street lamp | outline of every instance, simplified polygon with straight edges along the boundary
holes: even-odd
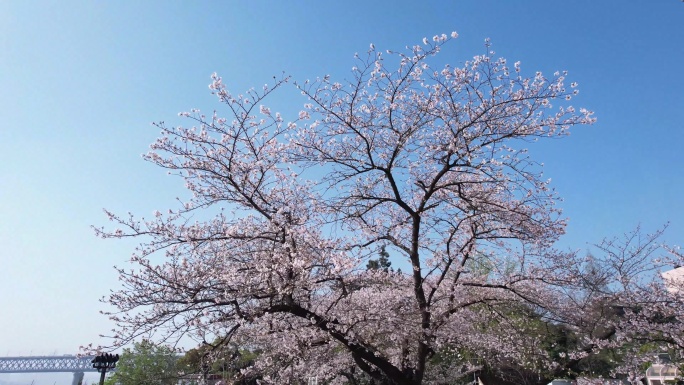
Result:
[[[103,385],[106,372],[111,370],[116,367],[116,363],[119,359],[119,354],[114,355],[109,353],[106,353],[101,355],[97,356],[92,360],[93,368],[97,369],[97,371],[101,373],[99,385]]]

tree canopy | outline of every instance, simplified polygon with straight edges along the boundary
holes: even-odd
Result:
[[[143,340],[133,344],[132,348],[125,348],[117,364],[116,371],[105,381],[106,385],[173,385],[177,384],[180,374],[177,367],[177,363],[178,357],[172,348],[162,345],[158,345],[148,340]]]
[[[486,52],[458,65],[437,65],[436,58],[457,34],[435,36],[402,52],[370,50],[359,56],[348,80],[336,81],[327,76],[298,83],[285,76],[260,89],[232,95],[217,74],[209,87],[225,106],[228,116],[196,110],[180,114],[191,122],[190,126],[173,127],[160,122],[161,135],[144,159],[182,177],[193,197],[182,205],[146,219],[107,213],[118,229],[96,229],[101,237],[140,237],[141,245],[132,258],[136,269],[118,269],[124,286],[108,299],[119,311],[110,314],[118,326],[115,345],[152,332],[165,341],[190,335],[201,341],[215,339],[261,350],[249,370],[260,373],[265,383],[292,383],[312,377],[332,383],[355,383],[360,375],[379,384],[448,384],[482,367],[482,363],[513,362],[534,372],[562,370],[568,362],[652,336],[656,325],[661,338],[682,347],[679,324],[654,319],[682,308],[652,275],[666,260],[654,265],[649,258],[658,239],[637,233],[621,243],[609,240],[601,246],[602,255],[589,259],[576,253],[554,250],[553,245],[564,232],[566,221],[557,205],[559,198],[542,174],[541,164],[530,158],[525,148],[540,139],[564,137],[572,126],[594,123],[591,111],[570,105],[578,91],[565,72],[525,75],[520,64],[496,57],[487,41]],[[290,121],[266,104],[271,93],[293,82],[305,100],[301,111]],[[555,350],[548,348],[549,334],[538,331],[549,325],[576,333],[578,341]],[[634,376],[642,355],[634,355],[634,359],[614,371]],[[405,273],[389,270],[389,257],[409,270]],[[381,250],[386,261],[367,262]]]

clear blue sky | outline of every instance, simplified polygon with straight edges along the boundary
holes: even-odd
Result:
[[[523,72],[567,70],[582,92],[575,103],[595,111],[599,121],[593,126],[576,129],[569,138],[540,143],[531,150],[536,159],[546,164],[545,172],[565,200],[563,207],[571,222],[561,246],[582,249],[606,236],[624,233],[640,223],[649,231],[670,220],[667,242],[684,244],[684,151],[684,3],[678,0],[577,1],[342,1],[332,2],[312,1],[13,1],[0,1],[0,321],[0,356],[75,352],[80,344],[100,342],[97,336],[113,327],[98,311],[104,307],[97,300],[118,284],[112,265],[123,264],[135,244],[95,239],[89,225],[107,225],[102,208],[148,216],[156,209],[172,207],[174,197],[184,194],[183,183],[139,159],[159,132],[149,123],[162,120],[178,125],[177,113],[194,107],[209,110],[220,107],[207,89],[211,72],[218,72],[235,92],[262,85],[284,70],[299,80],[328,74],[341,78],[349,74],[355,51],[364,52],[371,41],[380,49],[398,49],[435,34],[457,30],[461,36],[446,49],[441,58],[455,65],[482,52],[482,41],[490,36],[498,55],[523,63]],[[293,88],[284,98],[271,100],[270,107],[289,115],[304,101]]]

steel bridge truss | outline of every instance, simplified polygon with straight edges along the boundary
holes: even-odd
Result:
[[[57,372],[70,372],[74,373],[81,372],[93,372],[97,370],[93,368],[91,361],[94,357],[88,356],[81,357],[65,355],[66,356],[38,356],[16,357],[0,357],[0,373],[34,373]]]

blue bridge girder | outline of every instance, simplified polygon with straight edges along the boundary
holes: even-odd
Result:
[[[85,356],[81,357],[68,355],[62,356],[35,356],[13,357],[0,357],[0,373],[24,373],[69,372],[73,373],[80,372],[95,372],[91,362],[94,356]]]

